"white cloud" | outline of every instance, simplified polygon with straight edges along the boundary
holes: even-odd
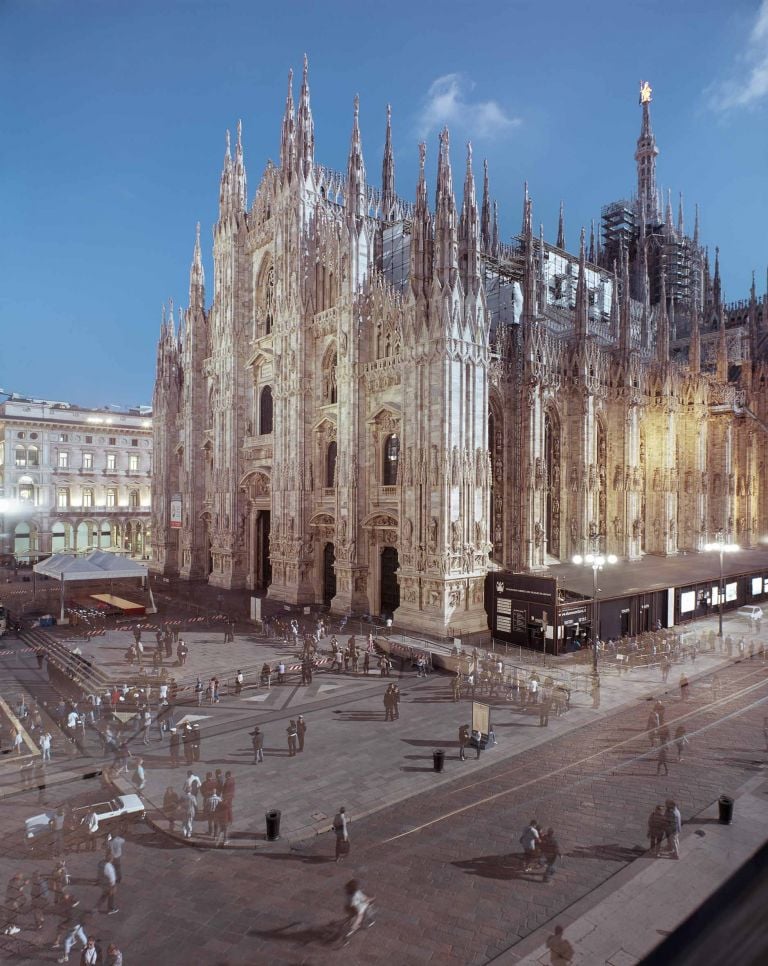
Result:
[[[509,115],[496,100],[474,101],[468,98],[474,85],[468,82],[459,73],[450,73],[437,78],[430,87],[419,115],[419,126],[421,137],[446,124],[459,128],[463,133],[481,138],[491,138],[507,132],[521,123],[521,119]]]
[[[768,0],[762,1],[745,47],[745,52],[739,59],[739,65],[735,76],[719,85],[712,85],[708,90],[710,107],[722,112],[741,107],[749,107],[768,96]]]

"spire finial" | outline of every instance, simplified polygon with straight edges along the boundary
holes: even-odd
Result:
[[[489,186],[488,163],[486,158],[483,163],[483,191],[481,211],[481,234],[482,244],[485,251],[489,253],[491,246],[491,207]]]
[[[563,250],[565,249],[564,215],[564,203],[561,199],[560,204],[557,241],[557,247]]]
[[[388,103],[387,112],[384,155],[382,166],[382,215],[385,220],[392,220],[396,201],[395,190],[394,157],[392,143],[391,118],[391,107]]]
[[[230,131],[228,128],[226,131],[226,141],[225,158],[228,159],[231,157],[231,138]]]

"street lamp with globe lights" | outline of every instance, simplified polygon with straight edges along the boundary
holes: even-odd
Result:
[[[719,635],[722,645],[723,631],[723,600],[724,596],[723,575],[723,557],[725,553],[733,553],[741,550],[738,544],[727,542],[723,531],[719,531],[716,536],[716,542],[706,544],[703,549],[707,552],[715,552],[719,554],[719,573],[718,596],[719,626]]]
[[[592,655],[593,675],[597,678],[598,670],[599,611],[599,601],[598,572],[608,565],[615,565],[619,559],[613,554],[589,553],[585,555],[576,555],[571,559],[575,565],[588,567],[592,568],[593,580],[593,625],[592,632],[593,642]]]

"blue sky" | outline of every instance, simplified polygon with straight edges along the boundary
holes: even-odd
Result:
[[[344,169],[355,93],[360,94],[363,143],[369,180],[379,182],[386,103],[392,103],[398,194],[413,197],[420,137],[427,138],[431,195],[438,126],[450,124],[456,188],[461,191],[465,139],[472,139],[477,177],[487,156],[504,239],[519,230],[523,181],[529,180],[535,218],[554,241],[559,201],[565,199],[568,245],[577,248],[579,225],[599,216],[601,203],[630,194],[634,186],[634,148],[639,129],[638,81],[648,77],[654,89],[653,121],[659,147],[659,183],[684,195],[690,225],[695,201],[701,204],[703,240],[720,246],[726,298],[747,296],[753,267],[765,290],[768,211],[768,0],[657,0],[613,2],[399,2],[262,3],[251,0],[0,0],[0,95],[4,130],[0,152],[0,384],[4,389],[90,405],[131,405],[150,402],[161,304],[169,298],[185,303],[196,220],[201,220],[208,279],[225,129],[241,118],[250,198],[268,158],[277,158],[288,67],[300,73],[302,54],[308,52],[317,162]]]

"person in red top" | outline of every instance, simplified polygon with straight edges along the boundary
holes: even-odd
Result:
[[[217,830],[217,844],[226,845],[228,841],[228,836],[232,821],[232,799],[223,799],[216,809],[215,816],[215,823]]]
[[[232,803],[235,795],[235,779],[229,770],[225,774],[224,782],[222,788],[222,798],[226,801]]]

